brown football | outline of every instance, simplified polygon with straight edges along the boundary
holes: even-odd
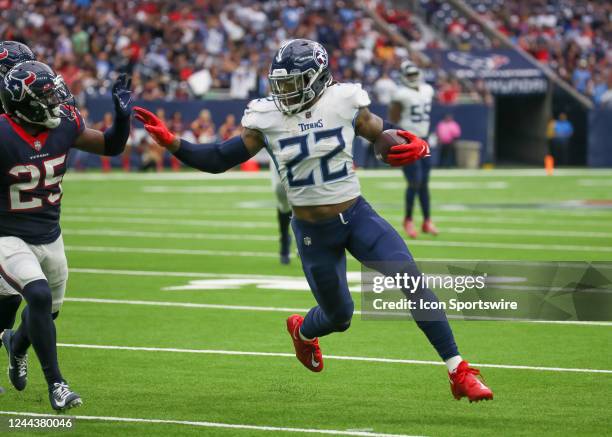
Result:
[[[389,129],[384,131],[383,131],[374,144],[374,150],[377,158],[382,161],[386,163],[389,150],[392,146],[406,143],[406,139],[402,137],[397,134],[397,130],[393,129]]]

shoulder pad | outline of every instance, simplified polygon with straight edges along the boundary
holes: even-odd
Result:
[[[331,86],[326,90],[332,93],[331,97],[336,103],[339,112],[342,116],[344,118],[352,120],[357,110],[361,108],[369,106],[371,102],[367,92],[363,90],[361,84],[353,83],[338,83]]]
[[[395,91],[391,97],[391,101],[395,102],[404,103],[405,100],[409,99],[410,95],[410,93],[408,89],[404,86],[398,86]]]
[[[249,129],[262,130],[268,129],[276,123],[278,123],[278,118],[281,114],[278,110],[272,98],[261,98],[253,100],[248,104],[241,121],[242,126]]]

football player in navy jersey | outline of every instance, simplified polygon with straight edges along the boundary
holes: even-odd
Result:
[[[62,78],[47,65],[33,60],[17,64],[6,74],[0,88],[0,99],[5,112],[0,118],[0,294],[9,295],[21,294],[27,304],[21,316],[21,324],[17,330],[6,329],[1,337],[9,358],[9,378],[16,390],[23,390],[27,382],[27,349],[32,345],[38,357],[49,388],[49,398],[53,409],[62,410],[82,404],[80,396],[72,391],[60,372],[57,356],[54,319],[58,316],[65,292],[68,270],[59,223],[63,176],[66,171],[67,153],[74,148],[101,155],[114,156],[123,152],[130,133],[131,103],[130,83],[126,75],[120,75],[113,87],[112,92],[115,114],[113,125],[103,133],[86,127],[79,112],[73,105],[74,99]]]
[[[0,80],[3,80],[6,73],[18,63],[36,59],[32,51],[24,44],[14,41],[0,41]],[[14,324],[17,312],[22,300],[21,295],[17,294],[8,296],[4,296],[0,294],[0,336],[5,329],[11,329]],[[5,113],[0,104],[0,114]],[[0,349],[2,344],[0,341]]]

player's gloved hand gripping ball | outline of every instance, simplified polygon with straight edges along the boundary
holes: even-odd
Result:
[[[115,109],[117,115],[123,118],[127,118],[131,116],[132,110],[131,78],[126,74],[120,74],[112,87],[112,97]]]
[[[381,133],[374,145],[375,152],[378,158],[392,166],[402,166],[410,164],[422,158],[430,156],[430,150],[427,142],[408,131],[389,129]]]
[[[144,127],[157,143],[164,147],[172,146],[176,139],[176,135],[170,131],[161,119],[149,111],[141,107],[134,107],[135,114],[135,118],[143,123]]]

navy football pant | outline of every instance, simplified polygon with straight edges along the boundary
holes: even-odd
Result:
[[[412,218],[414,205],[416,196],[418,195],[423,215],[426,220],[430,218],[430,199],[428,183],[431,166],[431,157],[427,157],[419,160],[412,164],[402,167],[403,172],[408,184],[405,194],[405,218]]]
[[[64,381],[58,366],[56,339],[56,330],[53,320],[55,316],[51,313],[52,305],[51,290],[46,280],[36,280],[26,285],[21,292],[27,304],[22,313],[22,323],[15,332],[12,345],[13,352],[18,355],[24,355],[27,351],[28,347],[32,344],[41,364],[42,369],[49,386],[54,383]]]
[[[22,299],[20,295],[11,295],[13,296],[0,297],[0,332],[6,329],[12,329],[15,321],[16,315]]]
[[[338,217],[313,223],[293,218],[292,225],[306,278],[318,305],[310,310],[306,316],[301,329],[302,334],[308,338],[320,337],[335,332],[345,331],[350,325],[354,309],[354,304],[349,291],[346,275],[346,249],[361,263],[388,276],[406,273],[416,276],[420,273],[404,241],[393,227],[375,212],[368,202],[361,197]],[[444,311],[438,310],[413,310],[412,315],[418,325],[424,332],[443,360],[459,355],[454,338]],[[434,302],[438,299],[429,288],[422,288],[414,293],[406,293],[407,298]]]

